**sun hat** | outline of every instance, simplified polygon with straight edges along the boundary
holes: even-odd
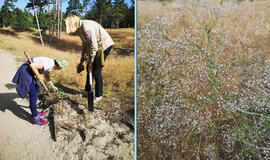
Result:
[[[66,67],[68,63],[64,58],[59,58],[55,60],[62,70],[64,70],[65,66]]]

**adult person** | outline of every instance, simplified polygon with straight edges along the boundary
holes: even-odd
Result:
[[[65,20],[66,28],[66,33],[78,33],[78,34],[82,41],[82,45],[81,58],[77,70],[81,71],[83,67],[83,62],[86,61],[87,63],[87,71],[91,71],[95,80],[95,93],[94,104],[102,100],[103,88],[102,68],[103,68],[105,59],[109,54],[114,44],[113,40],[103,27],[98,23],[92,20],[82,20],[77,16],[69,14]],[[89,91],[90,87],[89,86],[89,77],[87,79],[85,87],[85,91]]]
[[[17,88],[16,89],[21,98],[25,98],[28,94],[30,99],[29,100],[29,104],[32,115],[33,121],[34,124],[39,125],[47,125],[48,121],[41,118],[47,113],[45,112],[39,112],[38,113],[36,104],[37,102],[37,89],[41,86],[39,82],[43,82],[43,78],[39,74],[44,74],[44,76],[46,80],[51,86],[54,90],[54,92],[58,90],[50,79],[50,72],[53,70],[60,70],[65,68],[67,64],[67,61],[62,58],[58,59],[53,59],[45,57],[34,57],[36,58],[32,58],[32,64],[30,64],[28,60],[20,66],[12,80],[12,82],[17,84]],[[35,75],[39,75],[35,78],[34,74]]]

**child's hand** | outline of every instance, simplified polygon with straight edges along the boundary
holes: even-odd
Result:
[[[58,88],[53,85],[52,86],[53,89],[56,93],[58,90]]]
[[[43,78],[40,76],[36,78],[38,79],[38,81],[42,83],[43,82]]]

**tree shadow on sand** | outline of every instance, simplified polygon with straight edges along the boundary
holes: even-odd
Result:
[[[6,35],[9,36],[17,37],[18,35],[17,36],[16,32],[5,29],[0,28],[2,29],[0,29],[0,34]]]
[[[57,83],[56,85],[55,83],[55,86],[63,91],[63,92],[71,94],[80,94],[81,92],[81,91],[69,88]]]
[[[20,38],[20,33],[23,32],[30,32],[28,33],[34,32],[34,30],[30,28],[17,28],[11,27],[13,28],[0,28],[0,34],[6,35],[8,36],[12,36],[18,38]]]
[[[21,119],[22,119],[32,124],[32,119],[31,114],[24,110],[22,107],[27,107],[25,106],[18,105],[16,101],[15,100],[16,98],[20,98],[17,93],[0,93],[0,111],[5,112],[7,110],[11,111],[12,113]]]
[[[49,44],[50,38],[50,37],[51,36],[43,34],[45,35],[42,35],[44,44],[49,46],[58,50],[65,51],[77,52],[79,55],[81,52],[81,45],[78,45],[72,41],[67,41],[63,39],[58,39],[60,38],[54,37],[52,39],[51,44]],[[39,36],[37,34],[37,37],[31,37],[32,40],[38,43],[41,43]]]
[[[42,35],[44,44],[54,48],[58,50],[64,51],[68,51],[75,52],[79,54],[81,53],[81,43],[79,46],[78,43],[74,43],[74,41],[68,41],[64,39],[60,39],[56,37],[53,37],[51,43],[52,44],[49,44],[50,38],[50,36],[46,34],[44,34]],[[129,56],[134,54],[134,48],[119,48],[113,47],[113,53],[114,51],[117,55],[124,56]],[[36,42],[39,43],[41,43],[40,38],[38,34],[35,34],[35,37],[32,36],[31,39]],[[77,37],[76,33],[71,36]]]

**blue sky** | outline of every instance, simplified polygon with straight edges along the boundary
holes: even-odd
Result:
[[[16,7],[21,8],[19,9],[24,10],[25,7],[29,1],[30,0],[19,0],[15,3],[14,3]],[[63,12],[65,12],[67,7],[68,7],[68,1],[70,0],[62,0],[63,10]],[[4,0],[0,0],[0,9],[4,3]],[[125,0],[125,1],[130,7],[131,3],[130,0]]]
[[[15,6],[16,7],[17,7],[21,9],[22,10],[24,10],[25,7],[29,1],[30,0],[18,0],[15,4],[14,2]],[[68,8],[68,0],[63,0],[63,10],[65,13],[67,6]],[[4,0],[0,0],[0,9],[4,3]]]

